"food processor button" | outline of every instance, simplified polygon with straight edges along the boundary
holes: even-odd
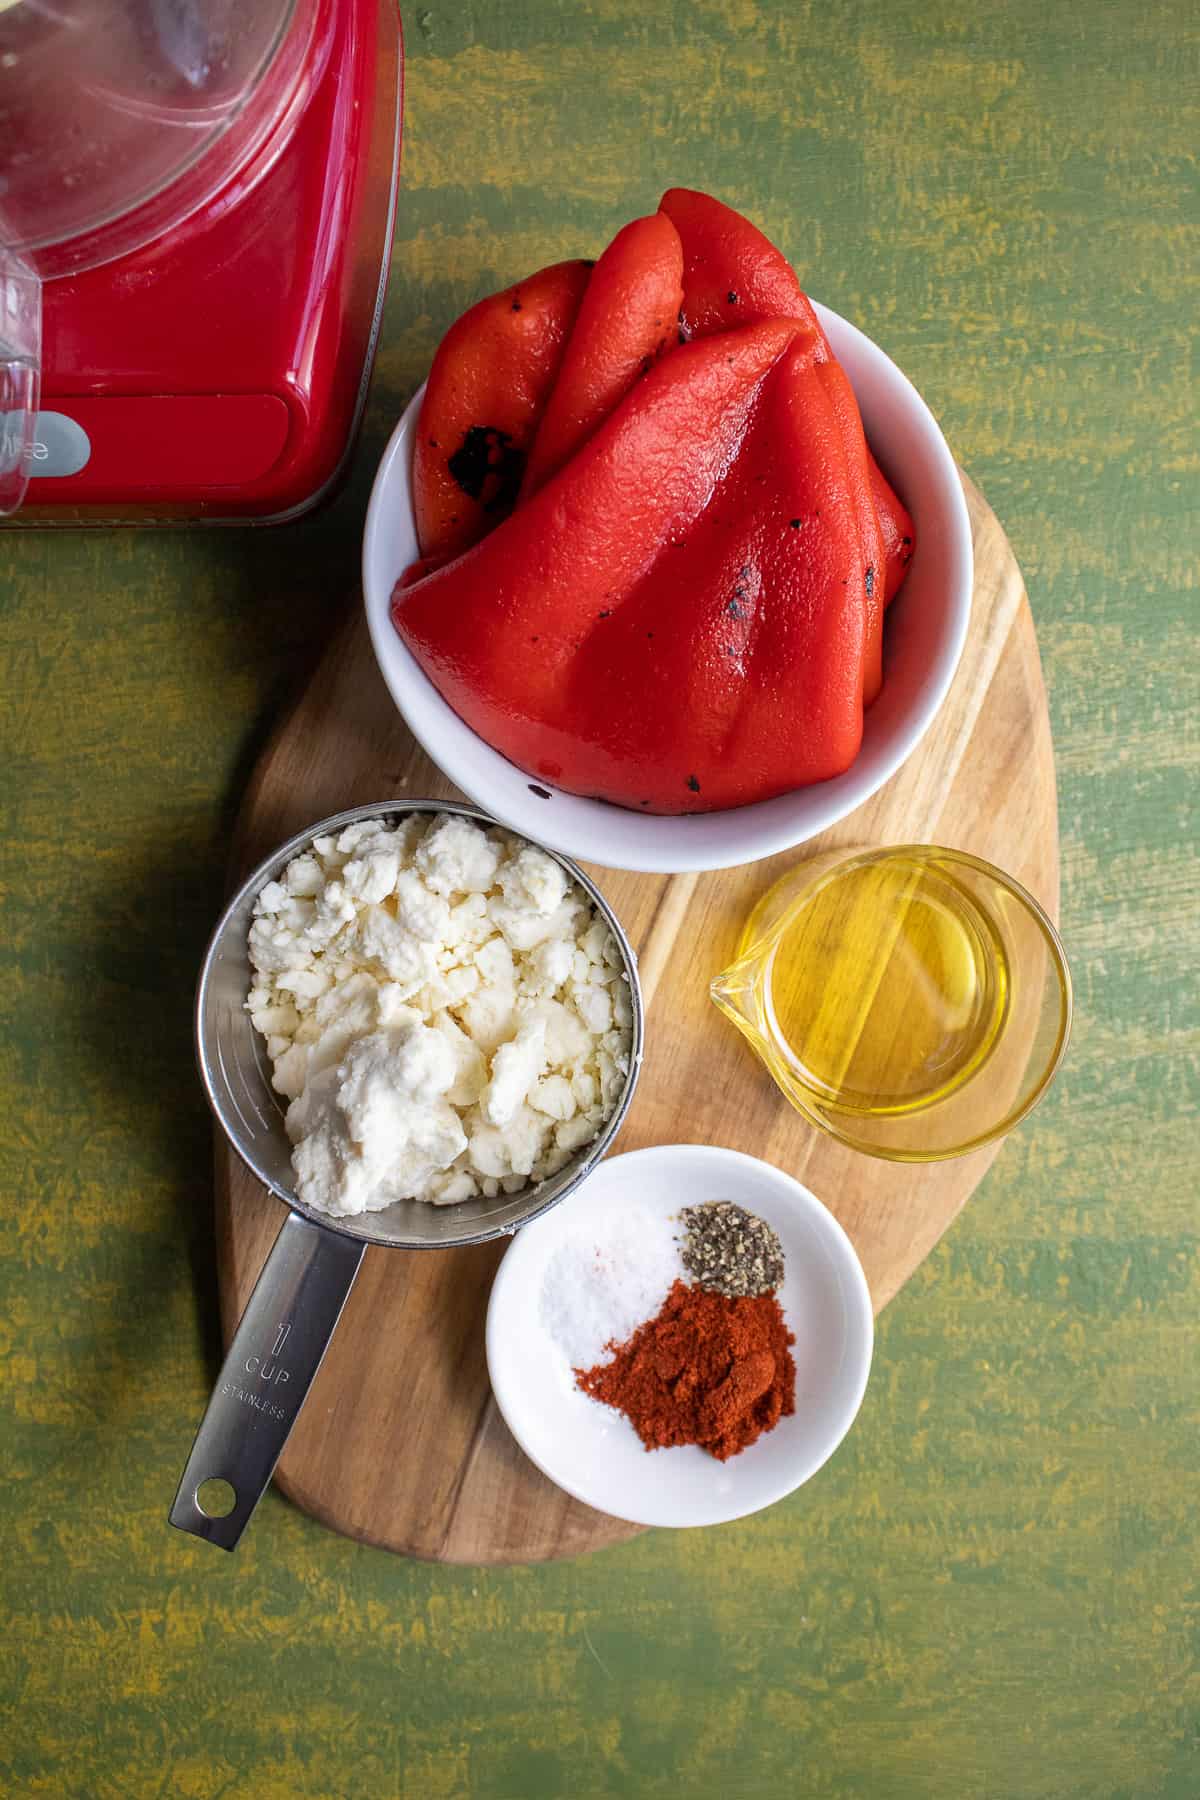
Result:
[[[30,473],[36,477],[62,477],[77,474],[87,463],[91,455],[91,443],[87,433],[77,421],[58,411],[42,411],[37,415]]]

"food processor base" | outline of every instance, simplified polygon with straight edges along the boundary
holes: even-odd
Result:
[[[402,45],[396,0],[324,0],[299,90],[255,155],[197,212],[136,252],[44,285],[41,396],[26,503],[5,526],[280,522],[296,517],[326,497],[345,467],[364,405],[388,274],[398,175],[402,110]]]

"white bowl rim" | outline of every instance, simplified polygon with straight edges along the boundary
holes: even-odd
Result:
[[[400,569],[378,588],[373,577],[374,549],[394,468],[414,430],[426,383],[417,389],[389,438],[374,479],[365,521],[361,567],[366,619],[378,668],[406,725],[431,760],[470,799],[510,829],[593,865],[649,873],[681,873],[717,870],[757,861],[810,841],[864,804],[893,776],[920,744],[945,700],[960,661],[970,621],[974,570],[971,523],[957,466],[933,414],[913,383],[871,338],[831,308],[813,300],[814,307],[839,356],[849,353],[899,388],[920,427],[948,501],[944,552],[951,566],[951,589],[967,599],[955,607],[953,624],[938,647],[921,700],[871,774],[862,772],[862,753],[843,775],[763,802],[717,812],[668,816],[638,813],[603,802],[563,794],[588,810],[584,829],[559,828],[561,812],[535,811],[533,802],[512,804],[507,794],[490,790],[472,769],[472,746],[479,745],[510,769],[518,769],[470,728],[441,696],[392,625],[389,600]],[[435,731],[407,702],[409,688],[421,695],[445,729]],[[605,825],[614,813],[619,816],[619,832],[636,843],[637,850],[607,844]],[[796,795],[805,796],[807,816],[799,830],[785,803]],[[704,844],[714,834],[720,840],[717,852]],[[518,770],[527,787],[535,784],[527,771]]]
[[[605,1508],[607,1515],[640,1526],[695,1530],[745,1517],[769,1507],[807,1483],[827,1463],[848,1434],[860,1410],[869,1381],[874,1351],[874,1310],[867,1278],[852,1241],[836,1216],[810,1189],[775,1165],[732,1148],[697,1143],[656,1144],[606,1158],[593,1174],[593,1182],[620,1166],[670,1157],[695,1165],[748,1165],[788,1192],[790,1201],[817,1223],[834,1255],[853,1309],[853,1330],[848,1330],[846,1356],[857,1352],[858,1362],[852,1390],[820,1452],[803,1463],[801,1473],[793,1479],[786,1475],[763,1489],[750,1505],[717,1506],[704,1519],[684,1520],[649,1505],[617,1513]],[[505,1381],[494,1376],[500,1360],[496,1352],[505,1307],[529,1298],[520,1288],[522,1247],[541,1226],[561,1230],[570,1210],[570,1197],[562,1207],[522,1228],[507,1249],[493,1279],[486,1320],[485,1341],[492,1394],[506,1426],[524,1454],[555,1486],[594,1510],[597,1503],[580,1484],[565,1480],[530,1450],[506,1401]]]

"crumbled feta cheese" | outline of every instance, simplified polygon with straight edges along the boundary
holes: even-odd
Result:
[[[288,895],[315,898],[324,883],[324,875],[319,861],[312,855],[301,855],[294,859],[285,870],[285,884]]]
[[[449,933],[450,909],[445,898],[434,893],[411,868],[399,871],[394,884],[395,912],[398,922],[419,939],[434,947],[444,944]]]
[[[612,1024],[612,1003],[606,988],[587,982],[572,982],[567,985],[570,997],[587,1030],[598,1037],[608,1031]]]
[[[572,974],[574,957],[571,943],[563,938],[549,938],[531,950],[528,960],[533,977],[544,991],[553,993],[565,983]]]
[[[467,1170],[457,1169],[439,1174],[431,1180],[429,1198],[437,1205],[455,1204],[477,1196],[480,1190],[474,1177]]]
[[[534,1109],[559,1121],[565,1121],[573,1117],[578,1107],[572,1085],[562,1074],[554,1074],[536,1082],[529,1092],[529,1101]]]
[[[553,914],[566,896],[567,878],[560,865],[538,848],[526,844],[499,873],[499,884],[507,902],[517,910],[532,910],[542,915]]]
[[[611,935],[601,918],[597,917],[579,939],[579,946],[592,964],[602,963],[604,959],[606,941],[610,939]]]
[[[410,994],[421,988],[435,971],[435,956],[432,946],[403,925],[382,905],[368,905],[359,914],[354,935],[354,948],[362,962],[377,963],[382,971]]]
[[[464,1029],[486,1054],[490,1055],[513,1034],[515,1028],[514,991],[513,986],[482,984],[474,989],[455,1011]]]
[[[599,1092],[597,1079],[591,1069],[578,1069],[570,1081],[572,1094],[578,1108],[587,1112],[596,1105]]]
[[[465,819],[451,814],[438,819],[425,835],[417,847],[414,860],[417,870],[434,893],[445,896],[456,893],[484,894],[493,886],[502,851],[502,845]]]
[[[558,1125],[555,1132],[555,1141],[560,1149],[572,1152],[589,1142],[596,1134],[596,1127],[588,1115],[579,1115]]]
[[[544,1020],[534,1019],[522,1024],[513,1039],[497,1048],[493,1057],[491,1079],[481,1101],[481,1110],[488,1123],[499,1126],[510,1124],[520,1106],[540,1079],[546,1061],[546,1028]]]
[[[514,1192],[555,1173],[597,1135],[618,1101],[629,1069],[632,1007],[619,947],[601,916],[553,858],[531,845],[454,815],[412,816],[396,824],[368,819],[317,840],[258,895],[248,939],[254,981],[246,1005],[272,1060],[274,1086],[286,1100],[298,1194],[306,1203],[341,1217],[376,1210],[405,1198],[447,1205]]]
[[[495,925],[515,951],[527,952],[549,939],[566,937],[572,933],[581,909],[579,903],[569,897],[547,914],[535,907],[500,896],[492,896],[488,902],[488,911]]]

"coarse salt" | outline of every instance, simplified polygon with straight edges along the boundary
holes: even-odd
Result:
[[[678,1222],[641,1205],[633,1205],[611,1218],[579,1224],[547,1260],[540,1295],[540,1316],[543,1326],[572,1368],[587,1369],[604,1359],[609,1346],[624,1343],[640,1325],[656,1317],[675,1279],[687,1279],[677,1238]]]

